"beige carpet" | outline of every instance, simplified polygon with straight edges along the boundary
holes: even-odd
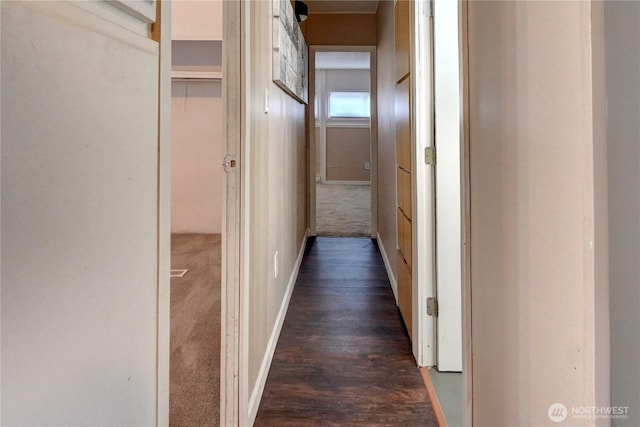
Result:
[[[184,278],[171,278],[170,397],[170,425],[175,427],[212,426],[219,426],[220,338],[220,303],[221,265],[221,236],[210,234],[174,234],[172,238],[172,269],[189,269]]]
[[[317,182],[316,187],[316,230],[318,236],[370,236],[371,230],[371,185],[363,185],[321,184]]]

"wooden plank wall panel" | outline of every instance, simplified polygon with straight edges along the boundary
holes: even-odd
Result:
[[[398,282],[398,304],[410,336],[411,336],[412,302],[412,278],[411,274],[412,260],[412,155],[411,123],[410,62],[409,2],[405,0],[398,0],[395,6],[395,63],[396,67],[395,108],[396,136],[397,188],[397,216],[398,254],[397,258]]]
[[[395,106],[396,120],[396,150],[398,166],[407,171],[411,171],[410,126],[410,97],[409,78],[405,76],[403,80],[396,84]]]
[[[408,75],[410,71],[410,42],[409,19],[409,0],[398,0],[395,6],[395,55],[396,77],[396,81],[401,80],[403,76]]]
[[[406,288],[411,289],[411,274],[407,264],[402,260],[402,256],[399,252],[397,255],[398,262],[397,269],[397,281],[398,289]],[[412,319],[411,315],[412,309],[411,304],[412,302],[410,298],[403,297],[398,299],[398,305],[409,336],[412,336]]]

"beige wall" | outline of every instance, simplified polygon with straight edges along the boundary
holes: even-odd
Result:
[[[263,366],[267,353],[269,340],[273,333],[278,313],[281,308],[292,271],[306,231],[305,199],[307,178],[305,142],[305,106],[299,103],[271,81],[272,33],[271,24],[273,20],[271,2],[248,2],[246,11],[249,15],[250,44],[253,48],[249,53],[249,82],[246,118],[249,128],[247,157],[242,160],[249,169],[248,185],[250,212],[248,220],[249,234],[245,237],[249,243],[248,299],[249,371],[248,383],[250,392],[255,392],[260,378],[265,379],[267,366]],[[279,275],[274,279],[274,253],[279,251]],[[269,92],[269,114],[264,113],[264,99],[265,87]]]
[[[221,81],[202,81],[198,82],[174,81],[172,87],[172,208],[171,216],[172,233],[221,233],[222,225],[222,193],[224,182],[224,170],[222,166],[225,153],[222,95]]]
[[[395,112],[395,77],[394,54],[394,1],[382,1],[379,5],[377,16],[378,39],[377,46],[377,52],[378,128],[378,225],[379,243],[384,249],[389,259],[389,264],[395,279],[396,275],[396,264],[395,257],[397,245],[396,226],[396,187]]]
[[[616,420],[613,424],[617,426],[640,426],[640,311],[638,307],[640,299],[640,111],[640,2],[612,1],[606,3],[607,104],[608,112],[608,151],[609,195],[611,328],[611,395],[612,405],[629,407],[629,418]]]
[[[471,203],[471,262],[473,365],[473,421],[476,426],[555,425],[546,414],[550,404],[560,402],[568,407],[608,405],[608,305],[606,215],[606,194],[603,190],[605,153],[601,128],[603,113],[601,54],[595,41],[602,40],[601,25],[602,14],[597,5],[586,2],[473,2],[469,2],[469,48]],[[593,425],[595,421],[569,419],[562,425]]]
[[[2,220],[1,359],[2,425],[155,425],[156,403],[157,388],[167,386],[157,382],[157,357],[164,358],[164,348],[157,349],[156,337],[165,335],[157,329],[158,303],[164,307],[169,295],[158,293],[158,45],[147,38],[148,26],[105,3],[25,2],[2,2],[2,181],[1,198]],[[116,20],[117,25],[101,17]]]
[[[365,168],[365,163],[370,163],[370,128],[333,127],[327,127],[327,145],[326,149],[327,165],[327,181],[370,181],[370,171]]]
[[[338,46],[343,45],[366,46],[372,46],[376,45],[377,36],[376,25],[376,14],[311,14],[301,27],[309,45],[319,45]]]
[[[217,24],[222,22],[222,12],[223,0],[172,0],[172,31],[174,40],[222,40],[222,26]]]

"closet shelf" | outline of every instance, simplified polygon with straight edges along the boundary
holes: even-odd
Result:
[[[171,74],[172,80],[222,80],[222,73],[220,66],[212,67],[208,66],[204,67],[192,66],[190,67],[173,67]]]

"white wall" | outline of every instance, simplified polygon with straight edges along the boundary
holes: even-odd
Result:
[[[611,397],[612,405],[629,407],[629,418],[614,420],[613,424],[619,426],[640,426],[640,326],[640,224],[640,8],[640,2],[610,1],[605,3],[606,29],[608,131],[609,212],[610,242],[611,365]]]
[[[1,198],[2,220],[1,359],[2,425],[107,425],[130,426],[153,425],[156,421],[156,383],[158,272],[158,199],[158,44],[148,39],[148,27],[106,4],[35,2],[2,2],[2,179]]]
[[[388,259],[387,267],[391,270],[392,286],[395,282],[396,274],[397,223],[396,218],[396,179],[395,116],[395,97],[394,10],[394,2],[382,1],[379,5],[377,15],[378,39],[377,51],[378,59],[377,79],[378,91],[378,237],[378,242]]]
[[[250,33],[246,43],[251,46],[247,59],[249,78],[246,96],[247,148],[243,154],[242,163],[245,173],[246,190],[248,194],[249,213],[246,220],[248,229],[242,240],[250,243],[245,259],[247,271],[242,284],[247,287],[245,305],[247,334],[248,374],[247,382],[249,393],[249,425],[256,412],[279,332],[278,328],[286,313],[287,298],[295,279],[295,264],[304,239],[306,228],[306,203],[307,175],[305,129],[305,106],[292,98],[274,83],[271,78],[272,40],[272,3],[259,1],[245,4],[248,22],[246,30]],[[279,275],[274,278],[274,254],[279,252]],[[269,93],[269,113],[265,115],[265,87]]]
[[[601,41],[603,37],[601,4],[588,2],[472,2],[468,3],[471,218],[471,269],[473,364],[473,424],[478,426],[555,425],[546,414],[551,403],[563,403],[571,412],[571,407],[609,405],[609,365],[606,185],[606,141],[603,132],[604,107]],[[562,425],[596,425],[596,420],[568,419]]]
[[[222,192],[224,184],[224,170],[222,166],[225,154],[225,146],[223,116],[222,90],[220,81],[186,81],[174,80],[172,86],[172,233],[221,233],[222,225]]]

